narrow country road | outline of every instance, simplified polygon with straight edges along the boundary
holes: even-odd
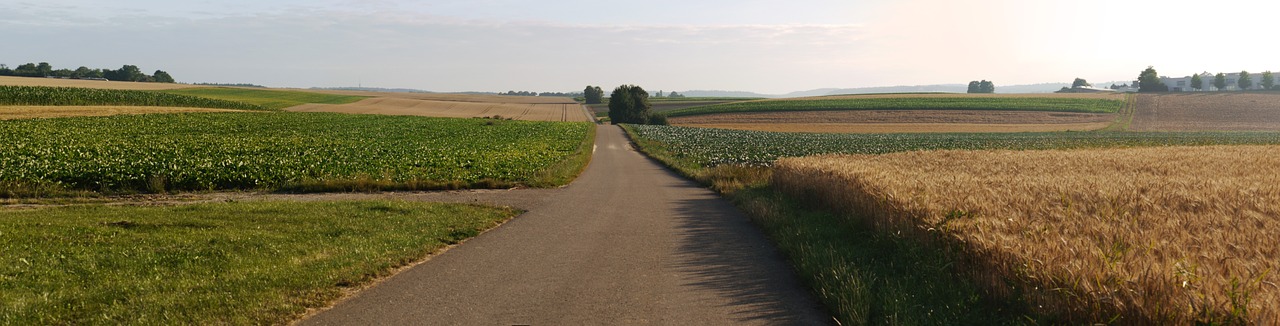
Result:
[[[567,325],[658,324],[662,325],[827,324],[831,320],[796,278],[790,266],[740,211],[712,192],[674,174],[631,149],[621,129],[606,125],[599,128],[593,161],[576,182],[527,207],[528,212],[499,227],[359,293],[329,309],[299,322],[303,325]]]

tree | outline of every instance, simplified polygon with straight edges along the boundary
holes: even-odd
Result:
[[[615,88],[611,95],[609,105],[609,117],[612,124],[628,123],[637,124],[644,124],[649,123],[651,112],[651,107],[648,101],[649,93],[639,86],[633,85],[622,85]]]
[[[1224,90],[1227,86],[1226,77],[1224,73],[1217,73],[1219,74],[1215,75],[1214,81],[1214,85],[1217,90],[1220,91]]]
[[[14,76],[31,77],[39,77],[39,72],[36,65],[33,63],[25,63],[27,64],[20,65],[14,69]]]
[[[13,76],[14,74],[13,70],[8,67],[8,66],[4,64],[0,64],[0,76]]]
[[[598,104],[602,103],[603,96],[602,92],[599,87],[595,87],[588,85],[584,90],[584,97],[586,104]]]
[[[1075,78],[1075,79],[1072,84],[1071,88],[1086,87],[1092,87],[1093,85],[1089,83],[1084,79],[1080,78]]]
[[[1141,72],[1138,81],[1139,92],[1167,92],[1169,87],[1162,82],[1156,70],[1151,65],[1148,68]]]
[[[1190,87],[1198,91],[1203,89],[1203,81],[1199,74],[1194,74],[1190,82]]]
[[[675,91],[671,91],[667,96],[667,97],[674,98],[681,98],[686,97],[682,94],[680,94]]]
[[[1241,71],[1237,84],[1240,90],[1248,90],[1253,87],[1253,82],[1252,78],[1247,71]]]
[[[154,82],[165,83],[175,83],[175,81],[166,71],[157,70],[153,75]]]
[[[995,87],[992,81],[982,80],[979,84],[979,89],[980,93],[994,93],[995,91]]]
[[[657,92],[655,97],[664,97],[664,92],[661,90]]]
[[[53,68],[49,63],[45,62],[40,62],[37,66],[38,73],[38,77],[44,77],[52,75]]]
[[[970,81],[968,85],[967,93],[979,93],[980,91],[980,85],[979,81]]]
[[[1273,75],[1271,71],[1266,71],[1262,74],[1260,86],[1264,89],[1275,89],[1275,80]]]

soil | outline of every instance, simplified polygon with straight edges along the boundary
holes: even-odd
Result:
[[[1137,131],[1280,131],[1280,92],[1200,92],[1176,94],[1142,94],[1137,97],[1135,114],[1129,130]]]
[[[673,125],[764,131],[848,133],[935,132],[1038,132],[1074,130],[1078,131],[1102,129],[1108,126],[1114,118],[1114,114],[1019,111],[954,110],[857,110],[853,111],[812,111],[790,112],[734,113],[669,118]]]

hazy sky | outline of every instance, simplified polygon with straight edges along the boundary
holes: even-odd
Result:
[[[0,62],[12,67],[22,63],[46,61],[58,68],[139,66],[145,71],[166,70],[181,82],[254,83],[277,87],[325,87],[348,86],[399,87],[443,91],[580,91],[587,83],[608,88],[628,82],[653,90],[741,90],[775,94],[808,89],[953,83],[986,78],[1000,85],[1070,81],[1077,76],[1097,82],[1134,79],[1145,66],[1153,65],[1164,75],[1186,75],[1197,72],[1280,70],[1280,43],[1273,42],[1280,29],[1280,2],[1272,0],[1202,1],[879,0],[541,1],[475,0],[402,1],[398,0],[0,0]]]

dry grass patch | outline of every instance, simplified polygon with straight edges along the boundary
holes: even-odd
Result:
[[[802,198],[816,198],[830,207],[887,234],[899,234],[957,254],[962,264],[954,268],[970,277],[994,297],[1024,299],[1031,308],[1070,324],[1105,322],[1124,324],[1248,323],[1273,324],[1280,321],[1280,289],[1277,276],[1280,251],[1280,146],[1218,146],[1046,151],[955,151],[911,152],[880,155],[821,156],[778,160],[772,181],[779,189]]]
[[[93,88],[102,89],[143,90],[163,90],[195,87],[190,85],[170,83],[154,83],[132,82],[85,80],[70,79],[22,77],[0,76],[0,86],[35,86],[58,87]]]
[[[2,106],[0,110],[0,120],[30,119],[37,118],[53,118],[95,116],[107,116],[127,114],[179,113],[200,112],[245,112],[238,110],[177,107],[150,107],[128,106]]]

